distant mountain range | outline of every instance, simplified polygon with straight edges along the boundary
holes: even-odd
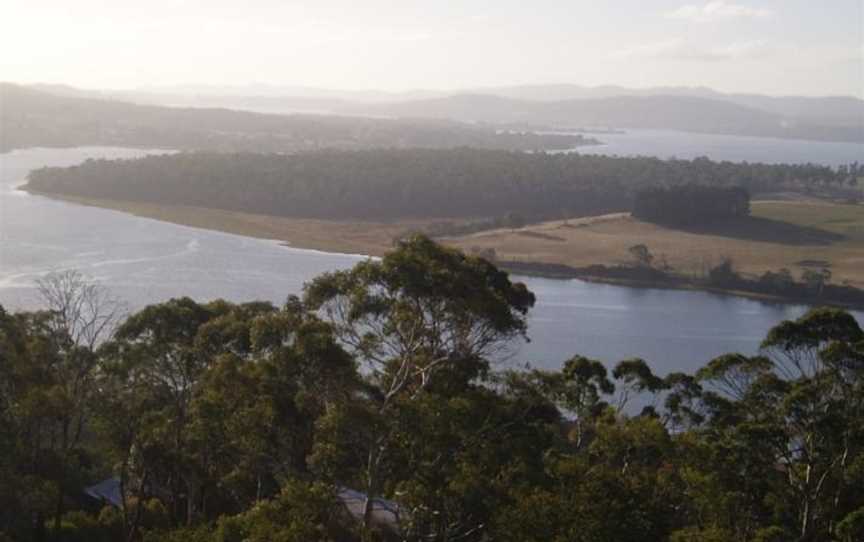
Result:
[[[37,146],[58,147],[94,145],[106,145],[188,150],[285,153],[326,148],[352,149],[389,148],[450,148],[460,146],[512,150],[569,149],[593,142],[579,135],[568,135],[502,132],[494,128],[446,120],[422,119],[391,120],[352,116],[264,114],[246,111],[135,104],[119,100],[109,95],[62,87],[27,87],[0,82],[0,151]]]
[[[706,87],[659,87],[644,89],[634,89],[616,86],[584,87],[573,85],[538,85],[492,88],[483,90],[482,94],[490,94],[509,98],[536,101],[557,101],[587,99],[597,99],[629,96],[652,97],[660,96],[702,98],[733,103],[742,106],[758,109],[800,121],[808,120],[818,123],[843,126],[864,124],[864,100],[849,96],[807,97],[797,96],[772,96],[753,94],[729,94],[716,91]]]
[[[159,87],[128,91],[88,91],[60,85],[34,85],[39,90],[60,96],[115,99],[144,104],[190,107],[213,107],[282,114],[299,112],[393,118],[424,118],[507,125],[519,127],[573,128],[596,127],[631,129],[668,129],[694,132],[835,141],[864,142],[864,100],[853,97],[829,97],[769,96],[750,94],[726,94],[703,87],[665,87],[636,89],[614,86],[589,87],[563,84],[479,88],[456,92],[421,90],[394,93],[379,91],[344,91],[297,87],[255,85],[226,87],[201,86]]]
[[[691,132],[836,141],[864,142],[864,104],[861,100],[825,98],[821,99],[798,98],[740,97],[735,100],[682,95],[631,95],[546,101],[518,99],[496,95],[463,94],[449,97],[385,104],[367,104],[340,108],[341,112],[400,118],[426,118],[449,119],[472,122],[501,123],[522,126],[538,125],[559,128],[597,127],[633,129],[665,129]]]

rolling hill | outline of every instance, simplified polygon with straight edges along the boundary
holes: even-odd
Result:
[[[492,128],[445,120],[395,120],[326,115],[277,115],[213,108],[185,108],[135,104],[102,97],[84,97],[67,92],[63,95],[0,82],[0,152],[34,146],[71,146],[104,145],[192,150],[266,152],[293,152],[323,148],[361,149],[387,147],[451,148],[461,146],[514,150],[565,149],[592,142],[580,136],[518,133],[500,133]]]
[[[340,111],[400,118],[423,118],[450,119],[471,122],[495,122],[511,124],[542,125],[563,128],[594,126],[640,129],[666,129],[705,133],[838,141],[864,141],[864,102],[853,98],[776,98],[760,96],[744,96],[720,98],[683,95],[628,95],[560,100],[527,100],[492,94],[461,94],[447,97],[384,104],[356,105]],[[859,108],[862,114],[854,115]]]

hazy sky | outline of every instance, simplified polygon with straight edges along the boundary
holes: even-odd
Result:
[[[23,82],[54,82],[94,88],[123,88],[185,84],[238,85],[262,83],[352,89],[441,89],[535,83],[617,84],[629,86],[704,85],[722,90],[790,94],[864,94],[864,0],[426,0],[135,0],[0,0],[0,80]]]

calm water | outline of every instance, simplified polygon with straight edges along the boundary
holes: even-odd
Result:
[[[654,156],[662,158],[672,158],[691,159],[702,156],[718,160],[776,163],[815,163],[832,166],[864,161],[864,144],[827,142],[688,133],[675,131],[645,130],[629,130],[623,134],[598,134],[590,136],[603,141],[603,145],[578,148],[578,152],[586,154],[600,154],[624,156]]]
[[[15,190],[30,169],[48,165],[70,165],[91,157],[130,158],[144,153],[136,150],[93,148],[89,149],[33,149],[0,155],[0,304],[11,309],[29,309],[39,305],[32,282],[50,271],[74,268],[101,281],[133,308],[184,294],[202,301],[218,297],[239,301],[265,299],[280,303],[288,295],[299,293],[304,282],[325,271],[349,267],[363,257],[285,248],[277,243],[164,223],[112,211],[55,201]],[[713,356],[730,351],[753,353],[767,330],[781,320],[801,315],[807,307],[771,304],[699,292],[641,289],[537,278],[522,278],[537,295],[538,301],[530,320],[531,341],[509,359],[514,364],[528,362],[541,367],[558,367],[561,361],[577,353],[612,362],[632,356],[644,357],[660,372],[696,369]],[[855,316],[864,323],[864,313]]]
[[[79,162],[88,157],[130,158],[144,153],[136,150],[91,148],[87,149],[33,149],[0,155],[0,303],[13,308],[31,308],[38,300],[32,287],[34,279],[53,270],[77,269],[107,284],[113,292],[135,307],[176,296],[186,295],[200,300],[222,297],[234,300],[267,299],[281,302],[288,294],[299,292],[303,282],[322,272],[352,266],[360,257],[286,248],[274,242],[179,226],[112,211],[57,201],[15,190],[31,168],[43,165],[65,165]]]

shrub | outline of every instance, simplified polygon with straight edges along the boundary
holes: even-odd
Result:
[[[710,284],[718,286],[731,286],[740,282],[740,277],[734,269],[734,264],[731,258],[725,256],[720,263],[709,270],[709,277],[708,277]]]
[[[700,529],[691,527],[685,529],[679,530],[673,533],[670,537],[670,542],[728,542],[735,539],[732,533],[724,529],[716,528]]]
[[[219,520],[213,539],[219,542],[293,542],[345,540],[349,531],[342,505],[338,502],[332,489],[320,483],[291,482],[284,487],[279,495],[270,501],[262,501],[246,512]]]
[[[842,542],[851,542],[864,540],[864,506],[846,516],[837,526],[837,534]]]
[[[90,515],[82,511],[74,511],[64,514],[62,517],[59,531],[53,533],[53,538],[66,542],[111,542],[114,538],[113,533],[108,529],[101,525],[96,517]]]
[[[758,530],[753,538],[753,542],[785,542],[794,538],[787,529],[777,526],[772,526]]]

